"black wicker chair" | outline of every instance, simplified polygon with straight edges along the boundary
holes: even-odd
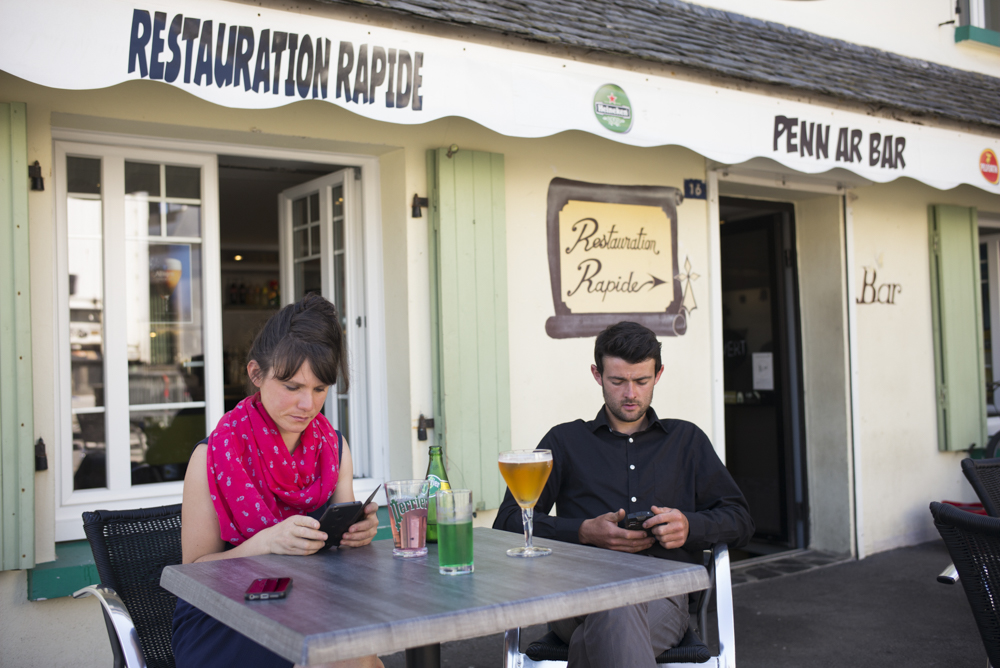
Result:
[[[113,651],[115,668],[175,668],[171,642],[173,613],[177,598],[159,586],[161,572],[166,565],[181,564],[181,504],[168,506],[121,511],[100,511],[83,513],[84,528],[93,553],[101,585],[84,588],[73,595],[78,599],[92,594],[100,599]]]
[[[1000,458],[975,460],[967,458],[961,462],[963,472],[979,498],[987,513],[991,517],[1000,517]]]
[[[991,665],[1000,667],[1000,598],[996,595],[1000,590],[1000,518],[988,517],[963,511],[947,504],[932,502],[930,508],[935,524],[945,543],[958,572]]]
[[[690,627],[678,646],[665,651],[656,657],[657,663],[669,666],[677,664],[706,664],[714,666],[727,666],[733,657],[732,644],[732,601],[728,551],[726,544],[719,544],[711,551],[706,551],[705,566],[710,574],[710,588],[692,595],[692,625],[697,624],[697,629]],[[568,659],[569,648],[552,630],[530,644],[523,654],[519,651],[520,628],[507,630],[505,634],[504,668],[552,668],[565,665]],[[708,609],[714,593],[716,599],[718,615],[720,642],[720,655],[715,657],[702,639],[707,632]]]

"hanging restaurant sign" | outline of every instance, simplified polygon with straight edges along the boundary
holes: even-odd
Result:
[[[636,147],[682,145],[721,165],[738,164],[757,157],[767,157],[794,171],[815,175],[840,167],[876,183],[907,176],[942,190],[965,184],[1000,193],[1000,181],[981,159],[985,151],[1000,152],[1000,139],[929,125],[918,125],[848,110],[678,78],[665,70],[660,74],[619,69],[555,56],[345,21],[334,17],[337,10],[318,5],[286,10],[220,0],[173,0],[169,3],[117,0],[0,2],[0,71],[55,89],[101,89],[133,80],[157,81],[226,107],[256,109],[277,107],[301,100],[323,100],[375,121],[418,125],[449,116],[464,117],[501,134],[516,137],[543,137],[575,129]]]
[[[680,273],[678,267],[676,205],[682,200],[679,191],[671,187],[602,185],[556,178],[550,182],[548,193],[547,223],[550,278],[556,315],[546,321],[546,331],[551,338],[585,337],[594,336],[611,324],[624,320],[637,321],[661,335],[683,335],[687,328]]]

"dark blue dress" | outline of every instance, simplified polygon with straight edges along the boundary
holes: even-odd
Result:
[[[235,668],[291,668],[294,663],[283,658],[210,616],[183,600],[178,598],[173,619],[173,631],[172,642],[176,668],[222,668],[229,665]],[[308,514],[318,520],[328,505],[329,501],[321,507]],[[338,457],[342,460],[343,447],[338,447]],[[337,431],[338,443],[342,443],[342,435]]]

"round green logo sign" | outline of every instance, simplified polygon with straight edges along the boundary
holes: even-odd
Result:
[[[600,123],[609,130],[619,133],[626,133],[631,129],[633,120],[632,107],[626,94],[622,88],[613,84],[606,84],[599,88],[594,97],[594,113]]]

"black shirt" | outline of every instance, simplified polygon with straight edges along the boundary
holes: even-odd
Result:
[[[652,505],[680,509],[689,521],[689,537],[683,548],[667,550],[657,543],[643,553],[663,558],[700,563],[700,551],[720,542],[736,547],[745,545],[754,534],[754,524],[742,493],[716,454],[707,436],[691,422],[673,419],[659,420],[652,408],[647,411],[648,427],[642,431],[629,435],[612,431],[603,407],[593,421],[578,420],[553,427],[537,447],[553,451],[553,470],[535,507],[534,536],[579,543],[578,531],[584,520],[621,509],[629,513],[650,510]],[[508,489],[492,527],[514,532],[523,532],[521,512]],[[555,503],[557,511],[556,517],[547,515]]]

